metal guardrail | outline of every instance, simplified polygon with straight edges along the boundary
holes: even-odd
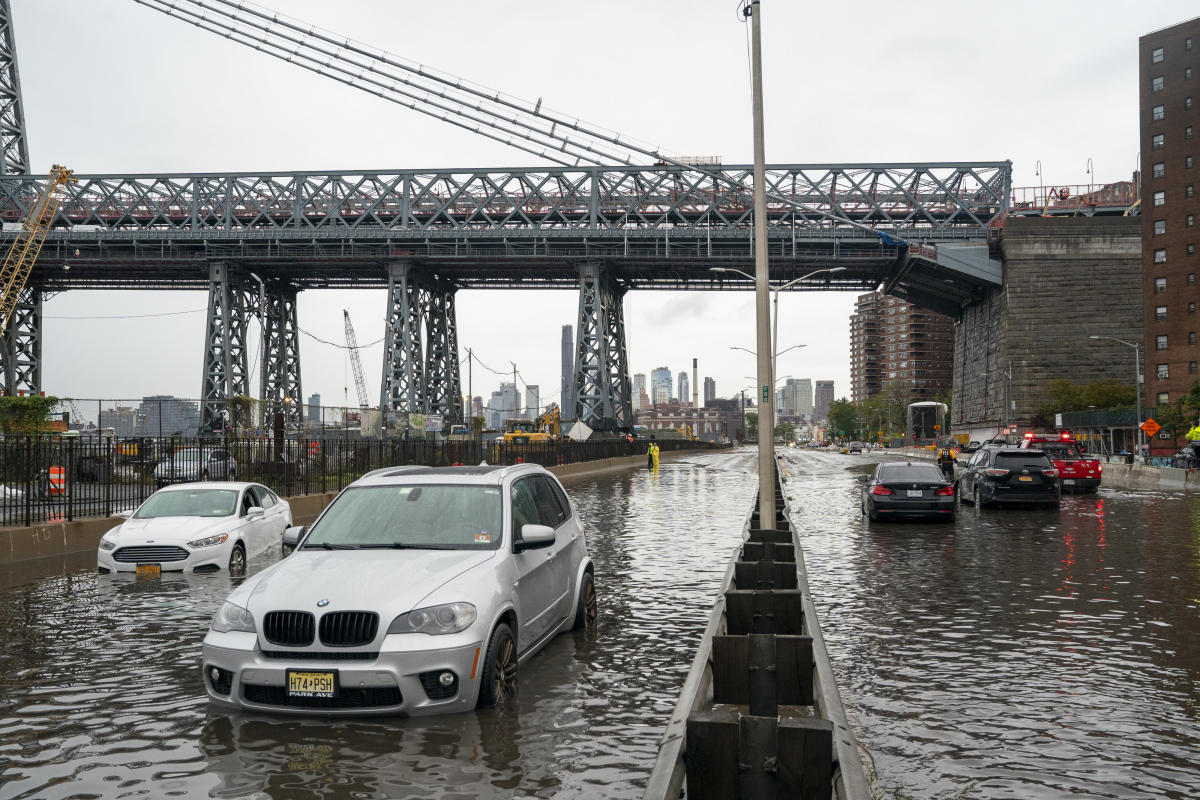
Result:
[[[850,729],[811,597],[802,551],[788,512],[781,514],[776,531],[755,530],[755,509],[744,522],[742,543],[732,556],[693,663],[661,740],[660,750],[643,796],[647,800],[674,800],[679,797],[791,797],[845,800],[871,800],[873,795],[862,764],[856,738]],[[812,705],[812,717],[788,718],[777,716],[779,703]],[[710,711],[717,703],[748,703],[748,715],[739,709],[734,726],[732,711]],[[749,635],[753,629],[770,628],[771,635],[727,636],[732,627]],[[698,763],[720,753],[721,763]],[[810,651],[811,665],[798,662]],[[689,743],[689,733],[704,740]],[[776,498],[782,502],[781,484]],[[766,584],[777,588],[762,592]]]
[[[580,442],[569,440],[523,444],[462,440],[313,438],[276,440],[267,438],[160,438],[70,437],[42,435],[7,437],[0,441],[0,525],[31,525],[109,515],[138,506],[164,482],[181,482],[206,477],[213,480],[233,479],[260,483],[285,496],[339,491],[362,474],[382,467],[406,465],[447,466],[451,465],[537,463],[547,467],[620,457],[645,455],[645,440],[608,439]],[[661,451],[718,449],[720,445],[682,440],[656,441]]]

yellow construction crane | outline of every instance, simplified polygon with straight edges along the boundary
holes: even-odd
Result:
[[[5,332],[40,251],[43,245],[59,203],[56,193],[61,185],[76,182],[72,171],[60,165],[54,165],[34,204],[25,217],[21,229],[11,247],[0,271],[0,284],[3,288],[0,297],[0,336]]]

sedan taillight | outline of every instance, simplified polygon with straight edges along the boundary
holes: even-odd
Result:
[[[941,496],[953,496],[955,492],[953,486],[947,485],[937,489],[936,495]]]
[[[1042,470],[1043,475],[1050,478],[1058,477],[1058,470],[1052,468]]]
[[[872,491],[872,494],[877,495],[891,495],[893,491],[884,486],[880,485],[876,485]]]
[[[984,471],[987,475],[991,476],[1000,477],[1009,474],[1009,470],[1000,468],[989,468]]]

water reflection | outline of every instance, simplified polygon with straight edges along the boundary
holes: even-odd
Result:
[[[1065,496],[1061,510],[962,508],[955,526],[869,524],[860,517],[857,486],[845,466],[853,460],[826,454],[788,453],[805,480],[795,488],[792,506],[799,516],[812,587],[842,688],[886,789],[902,789],[917,797],[944,796],[971,786],[970,797],[1060,798],[1064,796],[1194,798],[1200,777],[1195,755],[1200,744],[1195,701],[1200,698],[1197,603],[1200,581],[1195,568],[1194,499],[1182,494],[1102,491],[1099,495]]]

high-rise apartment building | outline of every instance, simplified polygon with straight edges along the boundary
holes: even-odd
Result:
[[[677,398],[681,405],[686,405],[691,403],[691,395],[689,387],[689,378],[686,370],[682,370],[678,376],[678,391]]]
[[[864,400],[882,390],[882,369],[881,356],[883,352],[879,326],[882,294],[868,293],[858,297],[855,304],[855,312],[850,319],[851,373],[851,398],[855,401]]]
[[[834,381],[816,380],[815,397],[813,417],[814,420],[820,420],[827,419],[830,407],[835,398]]]
[[[645,373],[636,373],[633,378],[632,402],[635,412],[641,411],[644,407],[642,398],[647,396],[646,390],[647,384]]]
[[[561,347],[561,383],[560,390],[561,418],[566,419],[574,419],[576,414],[574,398],[574,344],[573,327],[565,324],[562,328]]]
[[[499,390],[491,394],[491,403],[488,416],[490,428],[497,429],[502,428],[504,420],[521,417],[521,393],[513,383],[501,383]]]
[[[716,395],[715,380],[710,377],[704,377],[703,391],[704,405],[706,408],[711,407],[711,402],[716,399]]]
[[[539,385],[532,385],[526,384],[526,406],[525,417],[532,420],[541,415]]]
[[[1200,240],[1200,205],[1195,194],[1200,179],[1200,91],[1200,22],[1198,18],[1142,36],[1139,41],[1141,171],[1141,247],[1144,318],[1144,402],[1151,408],[1175,402],[1185,394],[1189,385],[1200,377],[1200,343],[1197,339],[1196,303],[1200,302],[1200,287],[1196,279],[1200,263],[1195,251]]]
[[[812,380],[807,378],[800,379],[788,378],[777,391],[777,397],[776,408],[778,417],[802,417],[806,419],[811,418],[813,409]]]
[[[650,376],[650,398],[652,403],[656,405],[669,402],[671,397],[672,385],[671,373],[669,369],[665,367],[659,367],[652,370]]]
[[[919,308],[898,298],[871,293],[858,297],[855,314],[851,318],[851,368],[852,400],[863,400],[891,386],[904,387],[913,401],[935,399],[951,388],[953,367],[953,321],[948,317]]]

